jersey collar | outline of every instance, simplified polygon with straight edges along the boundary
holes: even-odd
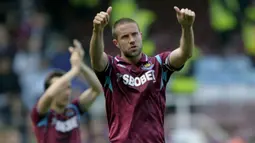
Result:
[[[147,63],[148,61],[148,56],[146,54],[142,53],[142,56],[138,62],[139,63]],[[119,56],[117,56],[113,59],[117,61],[117,63],[121,63],[130,64],[128,63],[122,58],[118,55]]]

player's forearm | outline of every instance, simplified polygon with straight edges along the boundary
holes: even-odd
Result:
[[[187,59],[191,57],[192,55],[192,53],[194,45],[194,37],[193,28],[192,26],[190,27],[182,27],[182,36],[180,42],[180,48],[182,52],[182,55],[180,55],[184,58],[188,58]]]
[[[106,65],[107,65],[107,61],[104,57],[104,43],[103,34],[103,30],[97,31],[93,30],[92,39],[91,37],[90,46],[90,50],[91,64],[94,69],[98,71],[103,71]]]
[[[91,87],[94,91],[100,93],[102,91],[102,87],[98,79],[95,74],[87,65],[83,64],[81,66],[81,73],[85,78]]]
[[[91,88],[90,88],[86,90],[79,96],[79,105],[82,110],[87,111],[96,99],[100,93],[96,92]]]

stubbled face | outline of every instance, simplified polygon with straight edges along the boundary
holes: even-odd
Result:
[[[57,98],[54,98],[55,102],[56,105],[57,103],[57,106],[63,106],[61,107],[68,105],[71,93],[71,83],[67,83],[69,84],[63,85],[64,89],[59,93],[60,94],[55,97]],[[53,83],[57,81],[60,77],[55,77],[51,79],[51,83]]]
[[[125,23],[118,25],[115,29],[115,33],[116,31],[117,38],[113,40],[113,43],[120,49],[121,53],[121,55],[126,57],[129,58],[134,58],[140,55],[142,51],[142,33],[140,32],[138,27],[136,23]]]

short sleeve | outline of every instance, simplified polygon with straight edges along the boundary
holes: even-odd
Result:
[[[78,98],[74,100],[73,100],[71,104],[71,108],[75,108],[74,109],[77,113],[78,114],[81,116],[86,112],[83,108],[82,110],[79,103],[79,99]]]
[[[162,64],[162,67],[172,72],[176,71],[180,71],[184,66],[184,65],[179,68],[176,68],[170,65],[169,62],[169,56],[171,52],[169,51],[165,52],[163,52],[155,56],[157,60],[160,64],[161,66]]]
[[[113,68],[113,57],[109,55],[107,55],[108,59],[108,63],[106,67],[102,72],[97,72],[99,71],[94,70],[96,75],[98,78],[102,86],[105,88],[107,87],[111,89],[112,88],[111,85],[110,80],[111,72]]]
[[[48,113],[44,114],[45,115],[40,115],[37,108],[37,104],[35,104],[31,112],[31,119],[34,125],[39,126],[46,125],[47,123],[47,119]]]

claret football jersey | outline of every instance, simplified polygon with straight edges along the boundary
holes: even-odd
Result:
[[[166,85],[170,77],[173,72],[181,69],[175,69],[168,64],[168,56],[171,52],[164,52],[153,57],[148,57],[147,55],[143,54],[140,60],[137,64],[130,64],[126,62],[119,56],[113,57],[108,55],[109,62],[106,68],[103,72],[95,72],[104,88],[106,103],[106,108],[109,130],[109,138],[112,143],[164,143],[164,121],[165,103],[166,99],[165,95]]]
[[[81,143],[80,130],[79,131],[80,123],[80,117],[83,113],[83,111],[79,108],[78,101],[79,100],[74,100],[72,103],[67,106],[64,112],[65,113],[59,114],[52,110],[50,110],[44,115],[40,115],[37,110],[36,105],[34,107],[31,114],[31,117],[33,125],[34,132],[36,136],[37,140],[38,143]]]

